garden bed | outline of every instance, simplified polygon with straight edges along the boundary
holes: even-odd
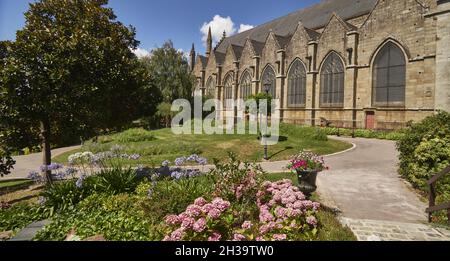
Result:
[[[163,176],[151,172],[143,173],[138,170],[124,170],[123,166],[90,176],[86,176],[59,182],[55,186],[44,188],[38,203],[21,203],[6,207],[0,211],[0,231],[16,231],[36,221],[51,219],[52,223],[39,232],[34,240],[67,240],[81,240],[94,237],[103,238],[110,241],[211,240],[239,240],[248,241],[263,240],[316,241],[331,240],[335,241],[356,240],[350,230],[342,227],[332,213],[321,207],[319,203],[305,199],[295,186],[295,174],[264,174],[257,165],[245,165],[244,168],[234,155],[226,164],[216,164],[216,170],[206,174],[187,172]]]

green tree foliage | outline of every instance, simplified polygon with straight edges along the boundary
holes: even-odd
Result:
[[[173,47],[173,43],[169,40],[160,48],[154,49],[151,56],[148,61],[148,69],[151,73],[152,79],[159,90],[161,95],[161,99],[159,103],[163,102],[170,103],[177,99],[183,98],[184,99],[191,99],[194,84],[194,80],[189,67],[188,60],[182,55],[184,54]]]
[[[175,116],[175,112],[172,112],[171,110],[172,104],[164,102],[158,105],[157,108],[156,116],[160,117],[164,123],[164,124],[166,128],[170,126],[171,119]]]
[[[124,25],[117,21],[112,9],[106,7],[108,0],[40,0],[30,5],[30,9],[25,13],[26,23],[24,28],[17,32],[16,41],[2,43],[0,49],[1,66],[0,75],[0,125],[4,134],[4,142],[16,148],[38,144],[42,144],[45,155],[44,165],[50,163],[50,145],[57,143],[65,137],[81,134],[87,136],[100,129],[117,128],[127,123],[139,113],[136,102],[142,94],[141,86],[148,83],[147,73],[132,51],[140,44],[135,38],[135,29]]]
[[[11,168],[12,170],[15,163],[15,162],[12,158],[10,154],[11,153],[9,153],[3,149],[0,148],[0,177],[2,177],[11,173]]]

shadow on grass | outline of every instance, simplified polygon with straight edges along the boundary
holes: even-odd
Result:
[[[286,151],[294,149],[294,147],[290,146],[285,147],[284,149],[277,152],[269,156],[269,160],[271,160],[276,156]]]

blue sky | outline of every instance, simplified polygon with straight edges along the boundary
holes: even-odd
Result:
[[[241,27],[245,29],[271,20],[321,1],[319,0],[227,0],[223,1],[201,0],[110,0],[109,6],[113,8],[119,20],[125,24],[134,26],[137,30],[137,37],[141,42],[140,48],[148,50],[161,45],[168,39],[172,40],[176,48],[189,51],[194,41],[197,50],[204,54],[204,34],[209,25],[213,26],[213,34],[217,40],[225,29],[229,34],[237,33]],[[0,0],[0,40],[14,40],[15,32],[25,24],[23,14],[28,8],[28,3],[33,0]],[[203,34],[201,31],[203,26]]]

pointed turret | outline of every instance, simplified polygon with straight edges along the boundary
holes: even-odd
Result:
[[[191,71],[193,71],[195,66],[195,61],[196,57],[195,46],[193,42],[192,47],[190,53],[190,63]]]
[[[209,27],[207,39],[206,45],[207,43],[206,52],[206,57],[209,57],[211,53],[212,49],[212,38],[211,27]]]

